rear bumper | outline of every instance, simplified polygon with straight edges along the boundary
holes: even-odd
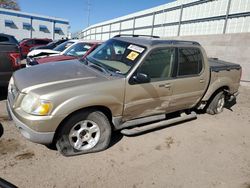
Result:
[[[33,142],[46,145],[52,143],[54,136],[55,132],[40,132],[34,131],[34,130],[30,128],[18,119],[14,114],[11,108],[10,107],[9,101],[7,99],[7,110],[9,114],[10,119],[14,119],[13,120],[16,126],[23,136],[29,140]]]

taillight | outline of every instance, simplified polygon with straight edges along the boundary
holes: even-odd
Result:
[[[20,57],[21,59],[20,53],[14,52],[13,53],[9,53],[10,58],[12,63],[12,65],[14,69],[19,68],[20,68],[21,62]]]

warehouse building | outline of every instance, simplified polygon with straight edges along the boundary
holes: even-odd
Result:
[[[178,0],[173,2],[138,12],[114,19],[93,25],[83,30],[79,35],[80,38],[103,40],[105,40],[117,34],[136,34],[157,35],[163,37],[177,36],[198,35],[234,33],[250,32],[250,0]]]
[[[68,37],[69,31],[69,21],[64,19],[52,17],[44,16],[17,11],[5,9],[0,8],[0,33],[2,33],[9,34],[14,36],[19,40],[20,40],[24,38],[40,38],[59,39],[63,38]]]
[[[200,42],[205,49],[209,57],[216,57],[234,63],[238,63],[243,67],[242,78],[242,84],[250,85],[250,12],[250,0],[176,0],[176,1],[124,16],[117,18],[93,25],[85,29],[78,33],[78,38],[89,39],[105,40],[119,34],[130,34],[155,35],[164,38],[187,40],[194,40]]]

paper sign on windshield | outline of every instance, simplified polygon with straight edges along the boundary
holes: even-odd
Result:
[[[144,51],[144,48],[134,45],[133,46],[132,44],[128,46],[128,49],[141,53]]]
[[[127,57],[127,59],[134,61],[137,57],[138,57],[139,53],[133,51],[129,53]]]

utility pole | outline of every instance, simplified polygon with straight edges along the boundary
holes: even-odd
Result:
[[[87,25],[89,28],[90,22],[90,0],[87,0]]]

